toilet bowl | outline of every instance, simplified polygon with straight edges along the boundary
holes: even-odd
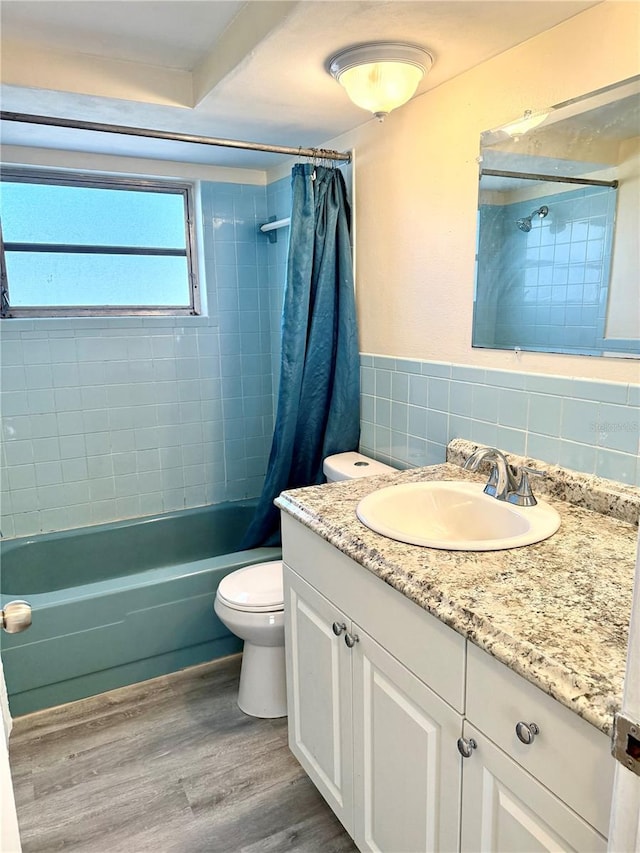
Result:
[[[241,710],[251,716],[266,718],[286,716],[286,693],[284,647],[284,602],[282,561],[272,561],[241,568],[227,575],[219,584],[214,603],[214,610],[219,619],[233,634],[244,640],[243,656],[237,702]]]
[[[244,640],[244,646],[237,703],[242,711],[251,716],[266,718],[282,717],[287,715],[284,638],[284,601],[282,560],[249,565],[225,576],[219,585],[214,602],[214,610],[221,622],[234,634]],[[394,472],[394,468],[354,452],[331,455],[324,461],[323,470],[328,483],[337,481]]]

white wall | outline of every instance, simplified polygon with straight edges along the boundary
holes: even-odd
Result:
[[[471,331],[477,198],[479,137],[482,130],[501,125],[530,109],[534,111],[581,95],[640,73],[640,3],[607,1],[428,92],[388,116],[383,125],[372,119],[358,129],[326,144],[341,150],[356,148],[357,257],[357,291],[361,350],[365,352],[553,374],[635,382],[640,378],[639,363],[621,359],[603,359],[558,355],[471,349]]]

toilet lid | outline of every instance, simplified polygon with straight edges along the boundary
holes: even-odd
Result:
[[[284,606],[283,577],[282,560],[252,565],[236,570],[225,577],[218,586],[217,594],[220,600],[228,606],[237,610],[261,612],[283,610]]]

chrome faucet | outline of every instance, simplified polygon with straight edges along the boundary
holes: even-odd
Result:
[[[495,448],[481,447],[476,449],[466,461],[463,467],[468,470],[475,471],[483,460],[487,459],[492,462],[491,472],[484,490],[486,494],[493,496],[498,500],[509,502],[519,506],[532,506],[537,503],[529,483],[528,475],[546,476],[546,472],[525,466],[517,467],[512,466],[501,451]]]

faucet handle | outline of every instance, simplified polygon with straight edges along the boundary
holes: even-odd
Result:
[[[498,471],[496,463],[492,462],[491,464],[489,478],[483,490],[485,494],[495,497],[497,491],[498,481]]]
[[[537,501],[533,494],[529,480],[529,475],[543,477],[547,477],[547,471],[543,471],[527,466],[519,466],[516,470],[516,475],[520,477],[516,490],[509,495],[508,501],[519,506],[533,506],[537,504]]]

